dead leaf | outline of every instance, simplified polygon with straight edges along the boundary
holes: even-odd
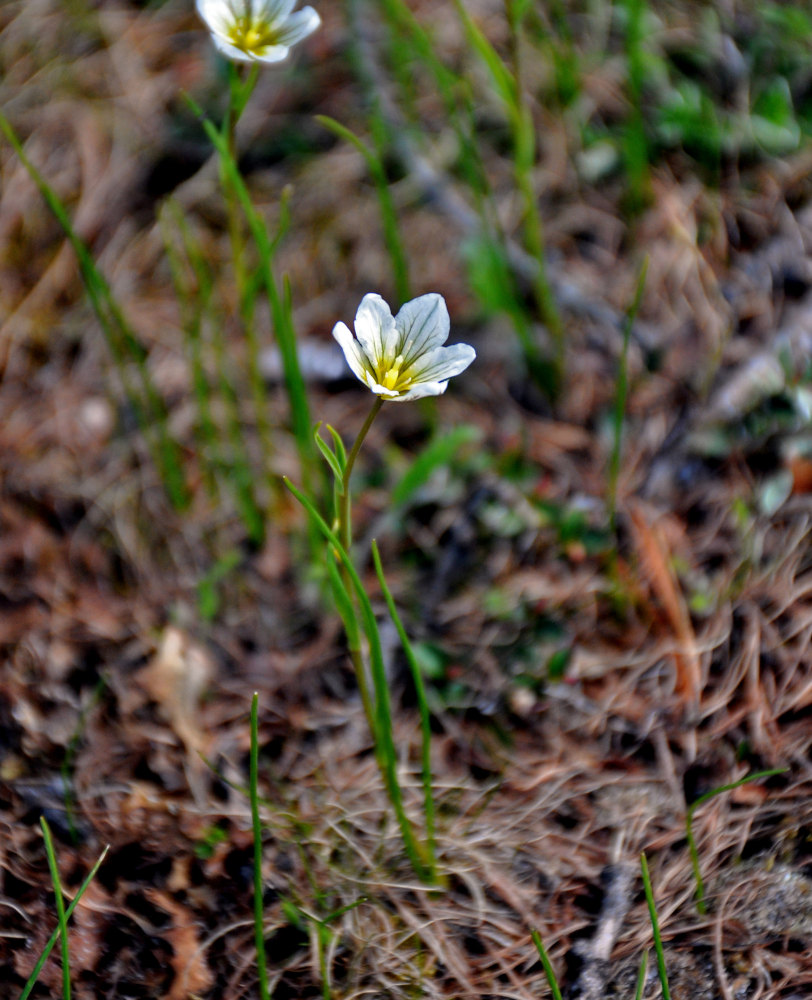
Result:
[[[214,676],[214,665],[208,652],[199,644],[193,641],[185,631],[170,625],[165,631],[160,646],[152,660],[138,675],[138,682],[156,703],[189,754],[195,757],[205,753],[206,737],[198,722],[199,707],[203,696]]]

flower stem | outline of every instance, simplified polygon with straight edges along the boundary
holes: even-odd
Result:
[[[383,399],[378,395],[355,441],[349,454],[342,479],[338,510],[339,538],[345,549],[349,552],[351,543],[350,481],[355,461],[365,438],[375,418],[383,405]]]
[[[351,543],[351,503],[350,481],[355,462],[367,434],[383,403],[382,397],[377,397],[364,423],[359,432],[348,456],[341,482],[341,492],[338,498],[338,536],[342,546],[349,554]],[[351,645],[349,649],[365,714],[375,743],[378,744],[378,730],[374,705],[363,657],[360,646]],[[351,596],[353,592],[346,568],[339,563],[339,568],[347,591]]]

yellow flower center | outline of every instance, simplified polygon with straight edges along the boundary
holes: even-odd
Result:
[[[278,34],[273,25],[262,20],[245,17],[241,17],[234,23],[229,31],[229,39],[234,46],[246,52],[256,52],[276,43]]]
[[[378,383],[386,389],[392,391],[405,392],[412,380],[406,373],[402,373],[401,369],[403,365],[403,355],[398,355],[391,366],[385,371],[379,370],[377,379]]]

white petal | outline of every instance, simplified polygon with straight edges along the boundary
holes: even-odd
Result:
[[[227,0],[197,0],[196,5],[198,14],[213,33],[226,34],[229,26],[234,22],[233,11]]]
[[[448,381],[436,381],[432,382],[420,383],[412,389],[400,396],[395,401],[409,401],[430,396],[440,395],[445,392],[448,385]]]
[[[355,334],[372,366],[377,368],[382,360],[393,361],[397,354],[398,336],[394,318],[388,305],[379,294],[369,293],[362,300],[355,317]]]
[[[312,7],[306,7],[291,14],[286,20],[284,24],[279,26],[278,43],[290,47],[297,43],[311,34],[319,27],[321,20],[317,12]]]
[[[288,45],[284,44],[269,45],[257,50],[253,53],[253,59],[260,62],[267,63],[276,63],[284,61],[289,55],[290,49]]]
[[[398,391],[389,389],[374,381],[373,377],[367,376],[366,383],[373,393],[394,401],[400,400],[400,395]]]
[[[267,60],[259,60],[256,55],[247,52],[231,44],[227,39],[216,33],[212,33],[212,39],[216,47],[221,54],[230,60],[248,63]],[[287,54],[287,48],[284,53]]]
[[[332,333],[342,350],[349,366],[358,379],[369,385],[367,368],[368,360],[360,345],[344,322],[339,322],[334,327]]]
[[[418,383],[438,381],[445,381],[465,370],[476,359],[476,352],[472,346],[460,343],[447,347],[439,347],[435,348],[419,359],[407,373]]]
[[[264,0],[258,7],[255,17],[272,24],[278,24],[287,18],[295,6],[295,0]]]
[[[444,298],[436,293],[431,293],[419,297],[405,304],[397,314],[396,321],[399,337],[398,353],[404,353],[404,366],[408,367],[416,358],[445,342],[449,335],[450,323],[448,312]]]

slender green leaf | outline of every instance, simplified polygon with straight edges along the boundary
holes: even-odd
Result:
[[[670,995],[665,958],[654,896],[650,878],[646,856],[644,852],[641,856],[641,865],[645,894],[651,922],[658,967],[658,972],[663,996],[663,1000],[670,1000]]]
[[[208,137],[218,153],[225,176],[236,193],[260,257],[260,268],[269,302],[274,330],[281,357],[293,428],[302,467],[303,482],[310,483],[314,452],[309,409],[305,385],[299,364],[295,333],[285,299],[284,290],[280,291],[273,271],[274,241],[269,234],[264,220],[254,205],[226,139],[205,116],[199,106],[187,94],[187,101],[198,116]]]
[[[43,833],[57,912],[59,932],[61,940],[63,993],[63,1000],[70,1000],[71,988],[69,946],[67,920],[62,888],[57,859],[50,829],[44,816],[40,816],[40,825]]]
[[[184,474],[180,447],[169,432],[166,406],[150,375],[143,346],[127,321],[107,281],[97,266],[88,248],[76,232],[65,207],[54,190],[30,160],[9,121],[0,112],[0,127],[52,213],[62,228],[78,259],[80,271],[89,298],[106,338],[110,350],[121,377],[123,386],[172,504],[178,510],[186,509],[191,501]],[[129,370],[130,361],[138,374],[138,384],[133,383]]]
[[[449,432],[438,435],[421,452],[393,488],[391,494],[391,503],[394,508],[407,505],[415,494],[429,479],[436,470],[447,465],[462,446],[480,440],[481,432],[475,425],[465,424],[454,428]]]
[[[341,482],[344,470],[339,458],[330,447],[326,441],[321,437],[320,432],[321,422],[316,425],[314,432],[314,438],[317,446],[330,467],[337,481]]]
[[[549,985],[554,998],[554,1000],[562,1000],[562,994],[553,968],[540,935],[536,929],[531,929],[530,933],[540,958]]]
[[[51,935],[23,989],[18,1000],[27,1000],[30,995],[47,960],[60,934],[59,926]],[[88,874],[82,883],[72,901],[65,911],[65,921],[69,920],[73,912],[87,889],[90,885],[109,850],[109,844],[104,849]]]
[[[319,115],[315,119],[339,137],[350,143],[363,156],[374,182],[378,199],[383,231],[384,242],[390,257],[397,294],[400,301],[404,302],[411,298],[408,259],[400,235],[397,213],[392,197],[385,169],[382,160],[383,138],[380,127],[376,142],[378,146],[377,151],[370,148],[348,128],[329,116]]]
[[[510,112],[514,114],[518,104],[516,82],[508,69],[499,55],[474,21],[462,0],[454,0],[454,4],[464,28],[469,41],[488,69],[497,92],[508,107]]]

